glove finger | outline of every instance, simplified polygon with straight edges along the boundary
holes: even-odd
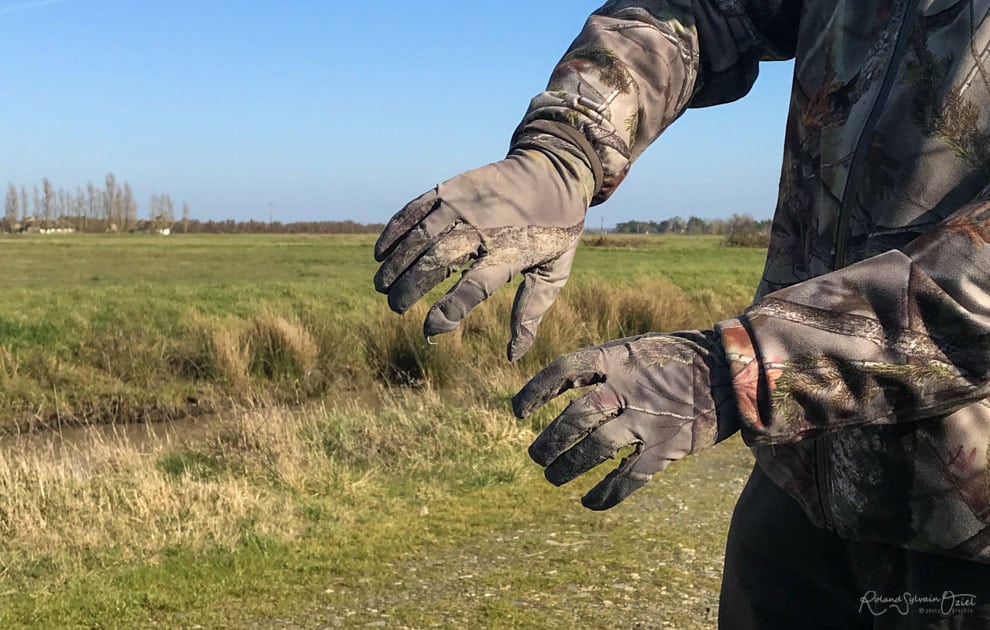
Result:
[[[430,336],[455,330],[466,315],[479,304],[490,297],[493,293],[510,281],[513,274],[512,268],[504,263],[497,263],[486,257],[482,257],[466,270],[454,287],[431,307],[424,322],[424,334]]]
[[[428,292],[452,274],[471,258],[477,256],[481,243],[479,235],[475,229],[465,224],[459,224],[419,257],[400,277],[392,283],[388,291],[389,306],[396,312],[403,313],[407,310]]]
[[[388,292],[395,281],[426,252],[435,246],[459,226],[464,228],[458,232],[474,229],[466,224],[457,221],[457,215],[451,207],[438,201],[431,208],[424,218],[409,229],[401,240],[391,250],[377,271],[374,280],[376,290],[382,293]]]
[[[577,248],[577,243],[557,259],[524,273],[524,282],[517,291],[511,313],[511,338],[507,348],[507,353],[509,361],[515,361],[521,357],[532,347],[540,324],[545,314],[567,281]]]
[[[624,459],[616,469],[612,471],[585,495],[582,499],[582,504],[586,507],[593,510],[605,510],[613,507],[622,501],[635,491],[647,484],[657,472],[664,470],[672,460],[657,456],[653,449],[643,449],[639,447],[634,453]]]
[[[591,439],[591,443],[584,446],[570,457],[579,458],[597,444],[605,444],[601,441],[615,430],[603,432],[603,425],[619,415],[622,407],[612,388],[602,387],[593,391],[582,397],[572,401],[564,411],[548,425],[529,447],[529,455],[534,461],[542,466],[553,466],[571,450],[577,449],[582,443]],[[597,464],[599,460],[583,470],[587,470]],[[565,468],[569,459],[560,465]],[[550,474],[548,467],[548,480]]]
[[[584,349],[559,357],[532,377],[512,399],[513,410],[517,417],[524,418],[557,396],[573,388],[604,382],[606,376],[604,355],[606,346],[598,346]]]
[[[436,187],[411,201],[392,217],[376,241],[374,255],[376,262],[382,262],[390,254],[392,249],[400,239],[409,232],[432,211],[441,203],[438,193],[439,187]]]

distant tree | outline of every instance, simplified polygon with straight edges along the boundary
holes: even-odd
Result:
[[[105,186],[103,195],[104,215],[108,230],[111,225],[118,224],[121,218],[120,207],[120,195],[115,177],[112,172],[108,172],[105,177]]]
[[[69,192],[63,188],[59,188],[56,193],[56,204],[54,214],[56,221],[61,224],[68,222],[69,217],[74,216],[73,207],[73,201]]]
[[[167,194],[152,194],[149,206],[149,219],[160,227],[164,227],[172,225],[175,220],[174,200]]]
[[[48,224],[52,223],[56,216],[57,201],[56,192],[48,177],[42,179],[42,201],[41,218]]]
[[[161,214],[162,203],[160,196],[156,193],[152,193],[150,196],[147,215],[148,221],[148,226],[151,228],[155,228]]]
[[[724,242],[727,246],[744,247],[768,247],[770,239],[770,221],[758,221],[748,214],[734,214],[727,223],[727,234]]]
[[[5,229],[12,230],[18,221],[19,213],[19,200],[16,186],[9,182],[5,199],[4,210],[4,215]]]
[[[190,208],[188,202],[183,201],[182,208],[182,225],[183,233],[188,233],[189,229],[190,217]]]
[[[616,233],[634,234],[643,234],[656,233],[658,229],[656,224],[652,222],[638,221],[633,220],[617,224],[615,230]]]
[[[36,217],[40,216],[42,212],[42,206],[41,195],[37,186],[35,185],[32,192],[32,215]]]
[[[120,196],[121,219],[120,223],[121,227],[124,231],[129,231],[137,227],[138,219],[138,207],[129,183],[125,182],[123,186],[123,190]]]
[[[170,195],[164,194],[162,197],[162,213],[169,226],[175,222],[175,205],[173,200]]]
[[[704,234],[710,232],[710,225],[704,220],[695,216],[690,216],[685,225],[685,230],[687,234]]]
[[[85,231],[87,223],[87,198],[81,187],[77,187],[76,192],[73,198],[74,215],[76,219],[76,230],[80,232]]]
[[[29,210],[28,207],[28,197],[27,190],[23,184],[20,188],[20,201],[21,221],[23,222],[27,220]]]
[[[156,230],[171,229],[175,221],[174,212],[174,202],[168,194],[152,194],[150,199],[149,208],[149,228]]]
[[[89,218],[93,219],[97,219],[101,218],[101,196],[99,191],[91,181],[87,181],[86,188],[86,213]]]

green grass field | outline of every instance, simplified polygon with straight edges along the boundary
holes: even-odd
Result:
[[[749,456],[737,440],[676,465],[637,496],[601,516],[578,505],[581,487],[550,488],[525,456],[525,445],[554,413],[551,408],[520,424],[509,413],[508,398],[542,363],[582,345],[651,330],[707,326],[744,308],[759,278],[764,252],[721,247],[715,238],[610,239],[607,247],[582,247],[570,283],[548,315],[536,348],[517,366],[503,360],[511,292],[504,291],[467,319],[463,329],[428,346],[419,333],[424,307],[398,318],[371,289],[373,237],[224,236],[155,237],[115,235],[0,239],[0,426],[9,436],[0,439],[0,627],[191,627],[452,626],[541,627],[602,617],[645,626],[710,627],[729,510],[747,472]],[[111,429],[114,424],[184,418],[185,424],[154,423],[144,439]],[[102,427],[32,436],[10,436],[29,428],[52,429],[83,423]]]
[[[368,377],[391,371],[396,331],[408,333],[402,344],[418,344],[414,314],[402,320],[388,312],[383,298],[372,291],[371,237],[237,236],[142,237],[113,235],[0,239],[0,290],[5,298],[0,304],[0,429],[85,422],[143,421],[177,417],[197,411],[214,411],[225,401],[256,400],[265,396],[281,402],[369,387]],[[546,317],[547,338],[558,342],[541,346],[521,368],[531,371],[560,352],[585,344],[655,328],[706,325],[745,304],[757,281],[762,254],[755,250],[720,247],[717,238],[660,238],[635,247],[614,247],[584,247],[579,254],[571,284],[561,298],[574,304],[570,312]],[[486,363],[497,363],[508,331],[503,316],[511,297],[507,291],[468,323],[467,346]],[[631,294],[661,295],[676,303],[630,308],[631,325],[610,321],[598,304],[601,291],[615,292],[625,286]],[[423,365],[400,366],[414,378],[431,365],[439,379],[441,362],[450,370],[458,357],[444,349],[420,358],[421,349],[406,348],[407,359]],[[573,324],[586,331],[575,338]],[[645,292],[638,285],[652,283]]]

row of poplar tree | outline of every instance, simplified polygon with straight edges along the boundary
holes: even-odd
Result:
[[[40,188],[36,185],[29,191],[26,187],[8,183],[4,204],[3,218],[0,222],[0,231],[22,231],[33,227],[42,229],[67,228],[83,232],[130,231],[141,228],[152,229],[172,227],[176,220],[175,201],[167,194],[151,194],[147,221],[138,220],[138,203],[128,182],[119,182],[113,173],[107,173],[102,189],[88,181],[85,188],[79,187],[74,191],[56,188],[47,177],[42,180]],[[188,225],[190,212],[188,203],[183,202],[181,206],[182,223]]]

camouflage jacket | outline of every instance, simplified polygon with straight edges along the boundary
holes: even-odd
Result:
[[[730,358],[742,433],[764,471],[800,502],[814,522],[847,538],[879,540],[911,548],[990,562],[990,209],[990,0],[615,0],[593,14],[516,131],[516,140],[563,138],[582,147],[596,179],[596,203],[605,200],[623,178],[634,158],[688,107],[713,105],[742,97],[754,82],[761,59],[796,59],[779,196],[765,270],[754,304],[739,318],[717,325]]]

